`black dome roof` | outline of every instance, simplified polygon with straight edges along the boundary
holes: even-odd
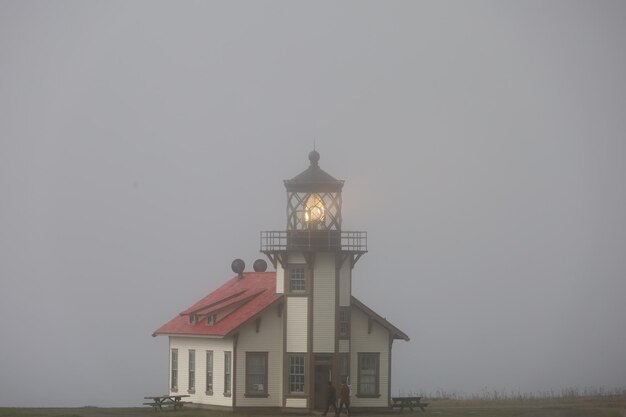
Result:
[[[320,168],[318,162],[320,158],[320,155],[315,149],[309,153],[310,166],[304,171],[289,180],[283,180],[287,191],[295,191],[312,192],[316,191],[323,192],[340,192],[343,186],[344,181],[335,179],[335,178]]]

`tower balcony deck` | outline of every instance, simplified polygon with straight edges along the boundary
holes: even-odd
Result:
[[[272,253],[294,251],[314,251],[345,252],[359,254],[367,253],[367,231],[361,231],[316,230],[288,230],[286,231],[262,231],[260,234],[260,250],[264,253]]]

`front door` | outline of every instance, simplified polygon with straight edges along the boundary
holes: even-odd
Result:
[[[326,407],[326,402],[328,382],[331,378],[330,369],[330,363],[316,363],[315,366],[314,397],[314,408],[318,410],[324,410]]]

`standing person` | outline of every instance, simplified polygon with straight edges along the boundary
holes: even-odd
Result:
[[[338,415],[338,412],[336,404],[336,388],[333,386],[332,381],[328,381],[327,396],[327,403],[326,408],[323,414],[321,414],[325,417],[331,406],[333,407],[336,415]]]
[[[345,405],[349,417],[350,415],[350,410],[349,406],[350,402],[350,389],[346,382],[346,380],[344,379],[340,388],[339,399],[339,409],[336,414],[338,416],[340,415],[343,405]]]

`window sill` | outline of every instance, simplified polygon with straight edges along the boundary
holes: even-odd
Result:
[[[170,391],[170,392],[174,392],[174,393],[178,392],[178,391],[177,387],[173,387],[175,388],[171,388]]]
[[[308,395],[305,393],[289,393],[285,395],[285,398],[308,398]]]
[[[268,398],[270,394],[266,393],[246,393],[245,392],[244,397],[249,398]]]
[[[379,394],[357,394],[356,397],[361,398],[379,398],[382,396]]]
[[[195,394],[195,389],[191,389],[187,391],[189,394]]]
[[[211,396],[213,395],[213,391],[205,391],[205,395]]]
[[[227,392],[223,393],[223,396],[226,397],[231,397],[231,392]]]

